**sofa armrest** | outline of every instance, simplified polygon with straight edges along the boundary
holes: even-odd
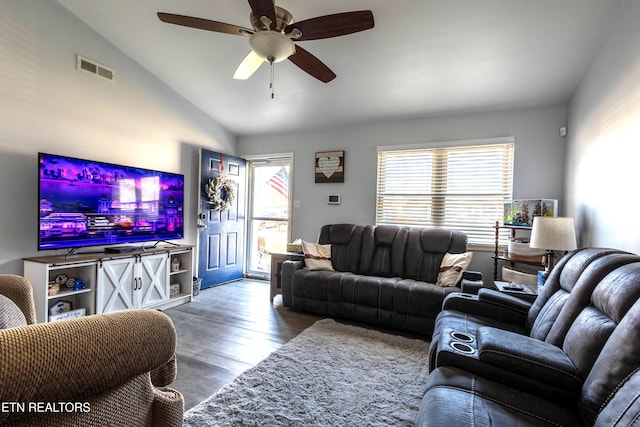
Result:
[[[499,291],[491,289],[481,289],[478,293],[479,300],[494,304],[516,312],[519,312],[526,316],[532,305],[532,303],[517,297],[515,297]]]
[[[480,361],[521,376],[527,377],[554,387],[573,392],[577,395],[583,385],[583,379],[579,371],[568,356],[558,347],[546,342],[508,331],[489,327],[479,327],[476,333],[478,349],[478,356]],[[522,383],[516,386],[522,387]]]
[[[281,269],[281,289],[282,295],[283,305],[291,308],[292,304],[293,278],[294,272],[303,268],[304,268],[304,262],[301,260],[287,260],[283,262]]]
[[[176,333],[171,319],[163,313],[153,310],[130,310],[114,313],[94,315],[72,320],[24,326],[0,331],[0,385],[0,401],[21,402],[58,401],[84,399],[102,393],[135,377],[174,362]],[[167,383],[169,379],[165,370],[162,382]]]
[[[161,366],[150,371],[151,383],[156,387],[166,387],[170,385],[175,380],[177,373],[177,361],[175,353],[172,358],[165,364]]]
[[[463,293],[473,294],[477,294],[480,289],[484,287],[483,277],[481,272],[475,271],[465,271],[462,276],[462,278],[460,286]]]
[[[37,323],[36,312],[34,303],[32,286],[28,280],[21,276],[6,274],[0,274],[0,293],[13,301],[20,309],[23,313],[28,324],[33,324]]]
[[[465,313],[469,315],[473,315],[509,323],[520,326],[524,326],[527,316],[529,303],[518,298],[484,288],[478,291],[478,295],[474,295],[466,293],[452,293],[446,296],[443,303],[442,310],[452,310]]]

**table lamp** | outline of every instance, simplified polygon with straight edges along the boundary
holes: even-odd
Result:
[[[569,251],[577,249],[574,222],[572,217],[539,217],[534,217],[529,247],[532,248],[547,250],[545,266],[544,279],[546,279],[554,266],[555,251]]]

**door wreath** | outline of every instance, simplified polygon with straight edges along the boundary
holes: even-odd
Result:
[[[213,205],[213,210],[218,211],[225,211],[231,207],[235,199],[235,189],[236,185],[235,181],[223,175],[220,175],[209,180],[208,184],[205,184],[205,191],[209,200],[209,203]]]

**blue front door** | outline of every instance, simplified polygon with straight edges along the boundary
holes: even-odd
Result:
[[[244,256],[245,198],[246,160],[234,156],[202,149],[200,163],[200,188],[198,258],[198,277],[202,279],[203,288],[240,279],[243,275]],[[211,189],[219,190],[212,193]]]

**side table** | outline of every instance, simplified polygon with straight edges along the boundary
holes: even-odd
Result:
[[[282,264],[287,260],[304,260],[304,255],[296,252],[282,251],[274,251],[269,253],[271,257],[270,286],[270,300],[272,303],[274,298],[277,294],[281,294],[281,272]]]
[[[538,289],[537,285],[515,284],[510,282],[500,281],[494,281],[494,285],[498,291],[532,302],[537,298],[538,294]],[[522,289],[512,289],[513,285]]]

